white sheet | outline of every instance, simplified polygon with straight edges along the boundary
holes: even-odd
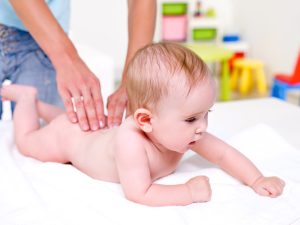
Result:
[[[159,183],[172,184],[184,182],[193,176],[205,174],[210,177],[213,192],[211,201],[207,203],[198,203],[183,207],[149,207],[133,203],[125,199],[119,185],[95,180],[80,172],[71,166],[54,163],[42,163],[33,159],[22,156],[15,147],[13,137],[13,130],[11,121],[1,121],[0,127],[0,224],[6,225],[65,224],[75,225],[90,224],[165,224],[180,225],[184,224],[197,225],[201,224],[212,225],[223,224],[240,225],[257,224],[276,225],[299,224],[300,218],[300,152],[291,146],[271,128],[263,124],[256,125],[233,137],[229,142],[238,148],[252,160],[267,175],[276,175],[282,177],[286,182],[286,187],[283,196],[274,199],[258,196],[249,188],[240,183],[194,154],[187,154],[175,173],[158,181]]]

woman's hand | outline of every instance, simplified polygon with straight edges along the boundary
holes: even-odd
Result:
[[[56,65],[57,79],[57,83],[59,92],[63,100],[66,110],[67,115],[71,122],[75,123],[78,122],[80,126],[83,131],[92,130],[97,130],[100,128],[104,128],[106,124],[103,107],[103,102],[101,94],[100,82],[97,77],[93,74],[79,56],[68,60],[64,60],[64,63]]]
[[[73,44],[52,13],[47,4],[44,0],[10,0],[10,2],[19,17],[30,33],[49,58],[56,70],[58,89],[64,103],[68,117],[73,123],[78,122],[82,130],[86,131],[90,129],[95,130],[105,127],[105,119],[103,107],[103,103],[101,94],[100,83],[96,76],[88,68],[78,55],[76,50]],[[73,107],[72,98],[74,102],[74,106]]]
[[[126,90],[124,85],[121,85],[113,94],[108,97],[107,106],[108,111],[107,126],[110,127],[117,126],[121,124],[123,115],[127,105],[127,97]]]

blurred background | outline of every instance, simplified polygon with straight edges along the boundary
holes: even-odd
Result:
[[[231,80],[233,73],[236,80],[220,81],[220,86],[225,92],[220,91],[220,100],[231,100],[244,98],[272,96],[272,85],[277,74],[282,74],[292,75],[295,69],[299,52],[300,42],[300,0],[287,0],[283,1],[275,0],[203,0],[173,1],[157,0],[158,10],[156,24],[156,29],[154,41],[168,40],[180,42],[184,44],[190,44],[192,48],[211,64],[217,79],[222,79],[222,68],[224,60],[229,64],[229,75]],[[112,59],[114,67],[113,72],[114,80],[116,85],[121,76],[127,47],[127,1],[113,0],[108,1],[80,0],[71,0],[71,18],[70,31],[71,37],[74,41],[91,47]],[[209,54],[216,49],[210,50],[213,45],[218,47],[217,51],[227,49],[227,56],[223,58],[217,54],[225,53],[216,52],[217,56]],[[291,100],[298,103],[299,91],[293,88]],[[264,91],[264,80],[261,85],[261,76],[265,77],[266,89]],[[230,84],[230,96],[226,96],[229,88],[225,86]],[[234,64],[234,59],[238,59],[242,62]],[[262,67],[263,75],[258,72]],[[243,75],[244,76],[248,82],[244,83]],[[251,60],[255,60],[254,66],[253,64]],[[205,50],[201,51],[204,45]],[[207,51],[205,46],[209,46]]]

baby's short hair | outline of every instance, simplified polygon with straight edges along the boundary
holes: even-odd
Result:
[[[146,108],[152,110],[154,110],[161,97],[168,95],[170,80],[176,76],[180,75],[185,77],[186,83],[189,90],[196,86],[205,78],[211,75],[210,71],[206,64],[193,52],[182,45],[170,42],[164,42],[160,43],[156,43],[150,44],[138,50],[128,66],[126,76],[126,88],[128,99],[128,107],[130,114],[135,112],[136,109],[141,108]]]

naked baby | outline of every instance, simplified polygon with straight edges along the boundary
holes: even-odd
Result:
[[[182,184],[170,185],[155,184],[155,180],[173,173],[185,152],[190,150],[195,152],[216,165],[249,187],[262,196],[277,197],[282,193],[285,183],[277,177],[266,177],[256,168],[252,162],[232,147],[206,131],[209,112],[214,103],[216,96],[216,88],[214,80],[209,70],[203,61],[195,54],[181,45],[172,43],[156,43],[144,47],[137,52],[128,67],[126,79],[126,87],[128,98],[128,109],[129,115],[119,127],[95,131],[83,132],[77,124],[72,124],[62,110],[37,100],[37,94],[35,89],[27,86],[15,85],[4,86],[1,90],[2,98],[17,102],[13,117],[16,144],[22,154],[43,161],[49,161],[63,163],[70,163],[81,171],[94,178],[106,181],[120,183],[127,199],[139,203],[153,206],[176,205],[186,205],[195,202],[205,202],[210,200],[212,194],[208,177],[202,176],[195,177]],[[39,118],[43,118],[48,124],[40,128]]]

